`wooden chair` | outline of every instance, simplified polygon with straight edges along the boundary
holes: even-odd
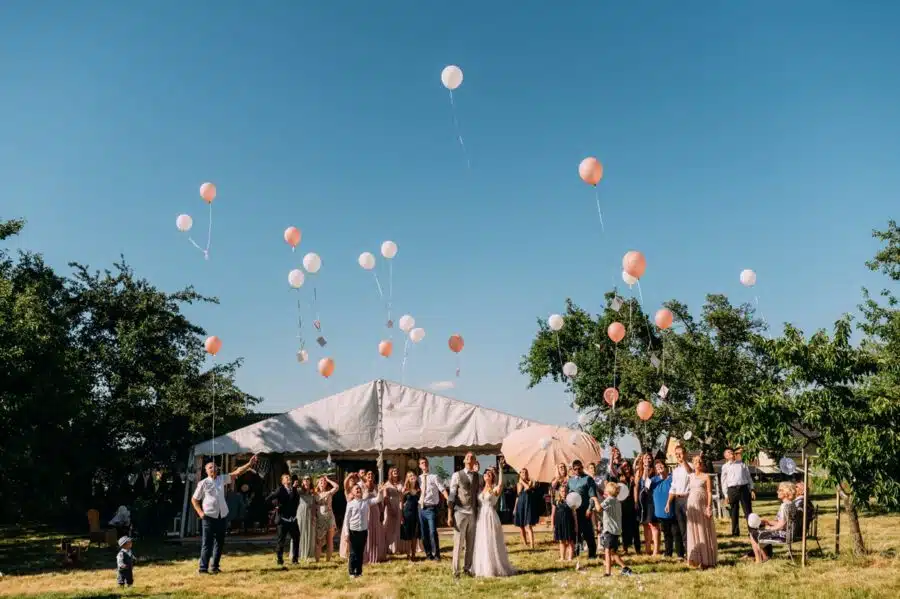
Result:
[[[101,528],[99,511],[95,509],[92,509],[87,512],[87,516],[89,524],[89,543],[96,543],[106,544],[106,531]]]
[[[819,542],[818,533],[819,509],[817,505],[813,505],[812,515],[812,519],[807,522],[808,529],[807,534],[807,541],[811,540],[815,541],[820,554],[825,555]]]

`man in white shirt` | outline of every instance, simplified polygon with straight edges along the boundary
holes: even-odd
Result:
[[[427,559],[435,561],[440,560],[440,550],[436,523],[437,519],[437,509],[439,505],[441,496],[448,498],[446,489],[437,476],[430,473],[428,458],[423,457],[418,461],[422,473],[419,477],[421,491],[420,496],[420,510],[419,514],[421,537]]]
[[[675,533],[675,549],[679,558],[684,559],[686,555],[687,537],[687,500],[689,492],[689,477],[691,470],[685,459],[685,451],[681,445],[675,447],[674,452],[677,463],[676,467],[672,472],[672,481],[665,512],[670,513],[674,512],[676,528]]]
[[[450,492],[448,498],[448,526],[454,527],[454,542],[452,566],[454,577],[460,577],[460,553],[464,551],[464,569],[466,574],[473,575],[472,568],[478,506],[478,498],[483,486],[483,482],[479,473],[477,461],[472,453],[467,453],[464,458],[464,469],[456,472],[451,476]]]
[[[722,491],[729,509],[731,519],[732,537],[740,536],[739,517],[739,504],[743,509],[745,520],[752,511],[752,501],[755,497],[752,478],[748,467],[739,457],[742,453],[739,448],[737,453],[730,447],[725,449],[724,456],[726,463],[722,466],[720,475]]]
[[[363,557],[368,535],[368,524],[369,508],[371,504],[381,503],[386,493],[386,485],[382,485],[379,492],[373,496],[363,499],[361,486],[352,487],[350,499],[347,504],[345,515],[349,545],[348,565],[349,575],[354,578],[362,576]]]
[[[220,572],[219,565],[223,548],[229,510],[225,498],[224,487],[256,465],[258,459],[255,454],[247,464],[236,469],[228,475],[218,475],[218,468],[214,462],[207,463],[205,467],[207,477],[199,481],[196,489],[192,497],[192,504],[201,522],[201,549],[199,567],[199,573],[204,574],[211,572],[215,574]],[[210,556],[212,561],[210,570]]]

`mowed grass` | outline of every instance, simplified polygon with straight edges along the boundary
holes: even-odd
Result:
[[[826,598],[900,597],[900,514],[868,516],[862,519],[864,537],[872,554],[862,559],[852,558],[848,521],[842,517],[841,556],[834,557],[834,499],[820,498],[820,536],[825,555],[814,554],[805,570],[785,558],[782,549],[776,549],[776,559],[760,566],[740,557],[750,548],[748,540],[725,537],[727,522],[719,521],[720,566],[709,571],[694,571],[673,560],[626,556],[626,561],[638,573],[633,577],[604,577],[602,562],[580,559],[580,569],[557,562],[557,550],[548,532],[538,534],[540,545],[534,552],[523,549],[516,534],[507,538],[513,564],[521,574],[503,579],[455,579],[450,575],[451,536],[442,536],[443,562],[437,563],[418,561],[412,564],[400,558],[364,568],[364,578],[349,580],[345,562],[337,558],[331,563],[312,563],[282,571],[275,566],[273,547],[227,544],[222,575],[197,575],[197,546],[137,541],[134,549],[140,561],[135,570],[136,585],[121,591],[115,582],[115,553],[112,549],[90,548],[86,563],[80,568],[63,570],[56,550],[60,537],[36,531],[6,531],[0,543],[0,596],[59,598],[67,597],[155,597],[174,598],[201,597],[340,597],[373,598],[513,597],[646,598],[792,597]],[[760,515],[773,515],[778,505],[772,501],[760,501],[754,508]]]

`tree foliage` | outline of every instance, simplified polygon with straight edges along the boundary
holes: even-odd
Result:
[[[238,390],[233,378],[241,360],[205,367],[204,331],[180,313],[183,305],[198,302],[215,303],[190,288],[169,294],[138,277],[122,258],[109,270],[94,272],[84,265],[72,264],[70,276],[57,275],[36,253],[0,251],[0,368],[5,375],[0,381],[0,487],[3,518],[14,519],[69,510],[81,512],[97,502],[97,489],[112,493],[128,474],[156,468],[169,468],[183,460],[189,446],[210,435],[213,395],[220,428],[230,416],[243,414],[259,400]],[[0,221],[0,240],[18,234],[24,221]],[[34,501],[34,497],[49,497],[51,505]]]
[[[777,457],[785,451],[815,443],[817,464],[827,471],[830,482],[845,489],[856,551],[865,551],[856,513],[874,502],[890,510],[900,507],[900,302],[889,287],[874,295],[864,288],[858,327],[865,337],[857,344],[852,343],[853,319],[847,314],[836,321],[832,335],[821,329],[809,337],[788,323],[780,337],[771,339],[750,305],[733,306],[724,295],[709,295],[696,320],[687,306],[673,299],[665,304],[676,316],[673,329],[657,331],[634,298],[617,311],[610,306],[616,291],[606,295],[607,307],[594,317],[568,299],[564,328],[555,334],[542,319],[537,334],[519,367],[533,386],[547,380],[562,382],[574,396],[573,407],[595,416],[590,430],[603,442],[627,432],[636,436],[644,449],[656,449],[665,438],[693,432],[687,447],[719,455],[726,444],[741,444],[751,452],[762,450]],[[891,220],[886,230],[872,233],[883,245],[867,266],[895,283],[900,280],[900,228]],[[627,337],[616,347],[605,334],[613,320],[626,324]],[[637,418],[634,406],[643,399],[655,402],[655,415],[646,423]],[[615,411],[603,404],[603,389],[615,385],[621,395]],[[571,381],[562,374],[562,364],[573,360],[580,371]],[[670,390],[664,399],[654,395],[663,381]],[[652,367],[651,355],[660,357],[660,369]]]

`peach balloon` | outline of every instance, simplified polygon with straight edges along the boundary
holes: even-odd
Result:
[[[285,230],[284,234],[284,238],[285,242],[291,246],[292,248],[296,248],[299,244],[301,239],[301,232],[297,227],[291,226]]]
[[[452,352],[458,353],[461,352],[464,346],[464,341],[460,334],[453,334],[449,339],[448,344]]]
[[[378,351],[381,356],[385,357],[389,357],[392,353],[393,345],[390,340],[384,340],[379,343],[378,347]]]
[[[212,203],[216,196],[217,192],[215,184],[210,182],[206,182],[200,186],[200,195],[203,200],[207,203]]]
[[[655,322],[658,327],[663,330],[667,329],[671,327],[673,322],[673,314],[670,310],[666,308],[662,308],[656,312],[655,317]]]
[[[619,393],[616,388],[611,387],[604,390],[603,396],[604,400],[608,405],[612,406],[618,401],[619,397]]]
[[[629,251],[624,255],[622,263],[623,265],[623,271],[636,279],[640,279],[646,269],[646,259],[642,253],[638,251]]]
[[[322,358],[318,363],[318,370],[321,375],[326,378],[330,377],[333,373],[335,368],[335,364],[333,358]]]
[[[607,332],[610,339],[615,343],[619,343],[624,338],[626,331],[625,326],[619,322],[615,322],[608,326]]]
[[[648,401],[644,400],[639,403],[636,408],[636,411],[639,418],[644,421],[649,420],[652,416],[654,412],[653,405]]]
[[[594,157],[590,157],[583,159],[579,166],[579,175],[585,183],[596,186],[602,178],[603,174],[603,168],[601,163]]]
[[[220,350],[222,346],[222,340],[216,336],[211,336],[206,339],[204,344],[205,350],[208,353],[215,356]]]

